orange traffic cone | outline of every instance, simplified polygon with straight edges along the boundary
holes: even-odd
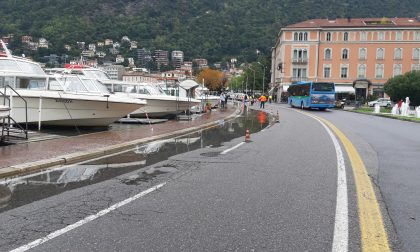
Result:
[[[245,142],[250,142],[250,132],[248,128],[245,133]]]

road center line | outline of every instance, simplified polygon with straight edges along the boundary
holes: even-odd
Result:
[[[222,155],[224,155],[229,152],[239,147],[245,143],[243,142],[240,143],[230,148],[225,150],[220,153]]]
[[[340,130],[332,123],[326,119],[315,116],[305,112],[284,108],[289,110],[298,112],[311,117],[321,122],[330,128],[340,140],[344,147],[350,160],[354,177],[357,197],[361,243],[361,250],[367,252],[375,251],[382,252],[386,252],[391,251],[381,212],[371,180],[368,174],[367,170],[361,157],[357,150],[350,140],[346,137],[344,133]],[[337,198],[337,209],[339,203]],[[335,230],[334,232],[334,239],[335,237]]]
[[[168,182],[165,182],[148,189],[122,201],[115,204],[106,209],[102,210],[95,214],[88,216],[81,220],[62,229],[53,232],[44,237],[40,238],[18,248],[10,251],[13,252],[21,252],[29,250],[57,237],[92,221],[111,212],[140,198],[150,193],[155,191],[164,186]]]
[[[348,251],[348,201],[347,188],[346,169],[342,150],[337,138],[336,137],[323,121],[319,118],[309,114],[301,112],[301,113],[314,119],[320,123],[324,128],[327,132],[331,139],[334,145],[336,153],[337,161],[337,187],[336,206],[335,219],[333,240],[332,247],[332,252],[344,252]]]

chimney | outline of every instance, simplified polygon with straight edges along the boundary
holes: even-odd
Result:
[[[420,21],[420,11],[418,14],[417,12],[416,19],[419,23]]]
[[[349,15],[347,18],[348,23],[352,22],[351,21],[351,17]]]

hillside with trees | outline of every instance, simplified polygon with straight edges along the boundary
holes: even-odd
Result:
[[[185,52],[187,59],[198,58],[207,58],[210,62],[223,61],[231,57],[237,57],[239,62],[249,62],[255,60],[255,52],[257,48],[268,57],[280,28],[290,24],[312,18],[359,17],[387,17],[404,16],[413,17],[420,9],[420,0],[372,0],[368,1],[356,0],[249,0],[102,0],[71,0],[39,0],[35,1],[19,0],[1,0],[0,5],[0,35],[15,34],[11,47],[18,53],[22,53],[20,38],[23,34],[38,37],[45,37],[50,43],[50,48],[36,53],[40,56],[52,53],[60,54],[67,53],[64,49],[65,44],[74,44],[78,41],[84,41],[88,44],[108,38],[118,40],[125,35],[139,42],[139,48],[145,47],[150,49],[181,50]],[[81,52],[74,50],[69,53],[74,56]]]

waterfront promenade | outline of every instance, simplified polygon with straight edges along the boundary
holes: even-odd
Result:
[[[232,116],[236,114],[236,108],[230,107],[222,111],[216,110],[202,115],[191,121],[180,121],[172,120],[161,124],[145,125],[138,125],[129,129],[112,130],[69,137],[65,137],[54,139],[0,147],[0,178],[10,176],[18,175],[32,171],[50,167],[52,166],[68,164],[125,150],[139,144],[163,138],[173,137],[180,134],[184,134],[201,128],[209,127],[218,121]]]

